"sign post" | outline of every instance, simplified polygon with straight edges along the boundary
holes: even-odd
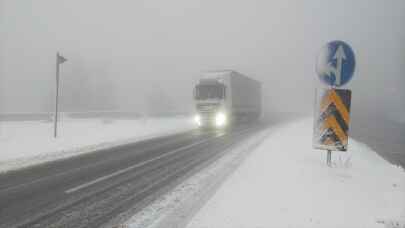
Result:
[[[327,151],[327,166],[332,167],[332,151],[347,151],[348,143],[348,134],[350,119],[351,90],[345,89],[337,89],[350,81],[353,75],[355,67],[355,58],[354,53],[349,45],[342,41],[332,41],[322,48],[317,60],[316,71],[321,82],[327,85],[327,88],[320,88],[316,89],[314,121],[313,148]]]
[[[59,101],[58,103],[59,97],[59,90],[60,72],[60,64],[61,64],[68,60],[67,59],[60,55],[58,51],[56,57],[56,94],[55,105],[54,124],[54,138],[58,137],[57,136],[57,132],[58,116],[58,107]]]
[[[327,164],[330,168],[331,166],[331,155],[332,151],[331,150],[327,150]]]

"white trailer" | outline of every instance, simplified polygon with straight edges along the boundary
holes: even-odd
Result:
[[[201,127],[211,127],[222,128],[230,125],[236,122],[259,119],[261,112],[261,83],[232,70],[222,70],[220,71],[212,71],[204,72],[196,84],[194,90],[194,99],[196,107],[196,111],[195,122]]]

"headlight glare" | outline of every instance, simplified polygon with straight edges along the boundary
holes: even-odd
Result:
[[[199,126],[201,125],[201,119],[200,115],[196,114],[198,115],[195,115],[194,119],[195,123]]]
[[[227,118],[225,114],[221,112],[220,112],[216,114],[215,121],[216,126],[219,127],[224,126],[226,124]]]

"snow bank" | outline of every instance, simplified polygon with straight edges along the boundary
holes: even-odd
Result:
[[[59,125],[59,138],[53,139],[53,123],[44,121],[16,121],[0,122],[0,172],[2,172],[52,160],[64,158],[82,153],[89,152],[99,149],[106,148],[125,143],[133,142],[144,139],[176,133],[192,129],[194,126],[191,119],[184,117],[173,117],[169,118],[146,118],[131,120],[80,119],[63,119]]]
[[[312,119],[303,119],[280,127],[271,134],[245,161],[230,177],[189,223],[187,228],[223,228],[227,227],[238,228],[253,227],[257,228],[274,227],[351,227],[355,228],[364,227],[384,227],[384,221],[403,221],[405,214],[405,172],[400,168],[390,164],[365,145],[354,140],[349,140],[349,149],[348,153],[334,152],[332,156],[334,168],[326,167],[326,152],[312,149]],[[386,227],[390,227],[393,223],[386,223]]]
[[[192,216],[210,197],[221,184],[240,164],[249,153],[262,142],[268,133],[267,129],[256,133],[241,141],[234,147],[230,147],[223,152],[226,153],[207,166],[207,164],[201,164],[200,166],[205,168],[183,181],[172,190],[162,196],[159,196],[155,201],[123,223],[122,227],[135,228],[143,228],[147,227],[151,228],[184,227]]]

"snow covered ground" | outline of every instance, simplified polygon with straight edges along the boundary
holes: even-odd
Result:
[[[7,171],[52,160],[64,158],[82,153],[91,152],[95,150],[100,149],[153,137],[171,134],[192,129],[194,125],[191,119],[186,117],[170,117],[166,118],[145,118],[130,120],[92,119],[79,119],[65,118],[60,121],[59,126],[59,138],[53,139],[53,123],[45,121],[12,121],[0,122],[0,172]]]
[[[392,165],[380,157],[366,145],[351,139],[349,143],[349,151],[345,153],[333,152],[333,168],[326,167],[326,152],[312,149],[312,119],[308,118],[286,124],[273,129],[265,141],[250,154],[242,164],[223,184],[188,224],[188,228],[239,228],[296,227],[319,227],[326,228],[333,227],[340,228],[405,227],[405,173],[403,169]]]
[[[187,224],[188,219],[198,210],[215,191],[220,184],[235,170],[248,154],[264,140],[269,131],[262,130],[240,141],[235,147],[231,147],[226,150],[226,155],[222,156],[207,166],[201,163],[202,170],[183,181],[167,194],[157,197],[153,203],[149,205],[141,211],[131,217],[131,212],[129,212],[129,218],[118,227],[133,228],[180,228]]]

